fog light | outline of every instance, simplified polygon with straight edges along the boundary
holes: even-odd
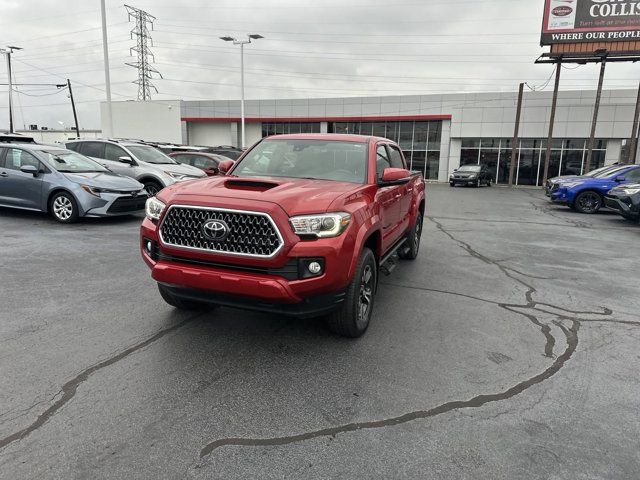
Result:
[[[314,261],[309,264],[308,267],[309,272],[315,275],[319,274],[322,270],[322,265],[321,267],[320,263]]]
[[[152,249],[152,242],[148,240],[145,244],[146,251],[149,253],[151,253]]]

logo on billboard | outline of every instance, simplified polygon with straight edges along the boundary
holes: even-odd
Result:
[[[563,17],[567,16],[573,13],[573,9],[571,7],[565,6],[560,6],[553,9],[552,13],[554,16]]]

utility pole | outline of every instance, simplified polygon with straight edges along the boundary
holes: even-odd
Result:
[[[158,94],[158,89],[151,83],[152,75],[156,74],[163,78],[159,71],[150,65],[150,61],[155,62],[154,54],[149,50],[149,44],[153,45],[153,41],[150,34],[149,25],[153,31],[154,22],[156,18],[145,11],[125,4],[129,16],[129,20],[134,19],[135,25],[131,32],[131,38],[136,37],[136,46],[130,49],[130,54],[137,53],[137,63],[127,63],[127,65],[136,68],[138,72],[138,79],[132,83],[138,84],[138,100],[146,101],[151,100],[151,88]]]
[[[0,49],[0,53],[3,53],[6,57],[7,64],[8,84],[8,99],[9,121],[9,133],[14,133],[13,106],[12,94],[13,90],[13,86],[11,58],[11,54],[16,50],[22,50],[22,48],[13,46],[7,46],[6,49]]]
[[[542,185],[546,185],[548,178],[551,153],[556,112],[561,72],[562,68],[562,61],[558,60],[556,67],[556,72],[553,97],[549,123],[549,127],[546,147],[544,169]]]
[[[76,137],[80,139],[80,133],[77,114],[72,90],[71,83],[69,79],[67,79],[67,85],[69,92],[72,109],[73,113],[75,126],[76,130]]]
[[[601,100],[605,72],[607,60],[607,51],[602,52],[596,52],[601,54],[602,57],[600,73],[598,86],[594,108],[592,124],[590,136],[588,142],[588,148],[586,162],[583,170],[583,174],[587,174],[591,169],[591,164],[595,140],[597,122]]]
[[[514,177],[514,173],[516,168],[517,162],[517,156],[519,135],[519,131],[522,107],[524,88],[525,84],[520,82],[519,89],[516,117],[515,122],[514,135],[512,141],[512,146],[511,159],[509,173],[509,187],[513,186]]]
[[[106,16],[105,0],[101,0],[101,15],[102,27],[103,49],[104,70],[105,78],[105,87],[107,100],[106,113],[107,118],[106,121],[106,127],[107,131],[104,136],[108,138],[113,136],[113,125],[111,89],[110,75],[109,56],[107,31]]]
[[[241,59],[241,143],[240,147],[243,149],[246,147],[245,142],[245,99],[244,76],[244,45],[252,43],[252,40],[264,39],[264,36],[257,34],[247,34],[247,40],[237,40],[236,38],[228,36],[220,37],[220,39],[226,42],[233,42],[234,45],[240,45]]]
[[[630,142],[629,161],[630,164],[635,164],[637,160],[638,140],[639,133],[640,107],[640,87],[639,87],[637,100],[634,117],[633,125],[632,129]]]

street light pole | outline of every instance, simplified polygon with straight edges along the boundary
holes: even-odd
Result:
[[[9,121],[9,133],[14,133],[13,109],[12,94],[13,86],[11,56],[14,50],[20,50],[23,48],[12,46],[7,46],[6,49],[0,49],[0,53],[5,54],[7,63],[8,85],[8,99]]]
[[[228,36],[220,37],[223,41],[229,42],[233,42],[234,45],[240,45],[241,59],[241,144],[240,146],[243,150],[246,146],[245,141],[245,97],[244,74],[244,45],[252,43],[252,40],[256,40],[264,38],[262,35],[256,34],[247,34],[247,40],[239,40],[233,37]]]
[[[105,77],[105,85],[107,105],[107,114],[106,129],[107,131],[105,137],[108,138],[114,135],[113,130],[112,104],[111,93],[110,71],[109,58],[108,40],[106,20],[106,15],[105,0],[101,0],[101,18],[102,28],[103,50],[104,73]]]

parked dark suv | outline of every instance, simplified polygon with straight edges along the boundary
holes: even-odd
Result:
[[[483,185],[490,186],[493,179],[492,173],[489,170],[486,165],[464,165],[457,169],[450,175],[449,182],[451,187],[455,187],[457,185],[470,185],[478,187]]]
[[[215,147],[204,147],[197,149],[201,152],[215,154],[223,156],[235,161],[244,153],[241,149],[231,146],[219,146]]]

